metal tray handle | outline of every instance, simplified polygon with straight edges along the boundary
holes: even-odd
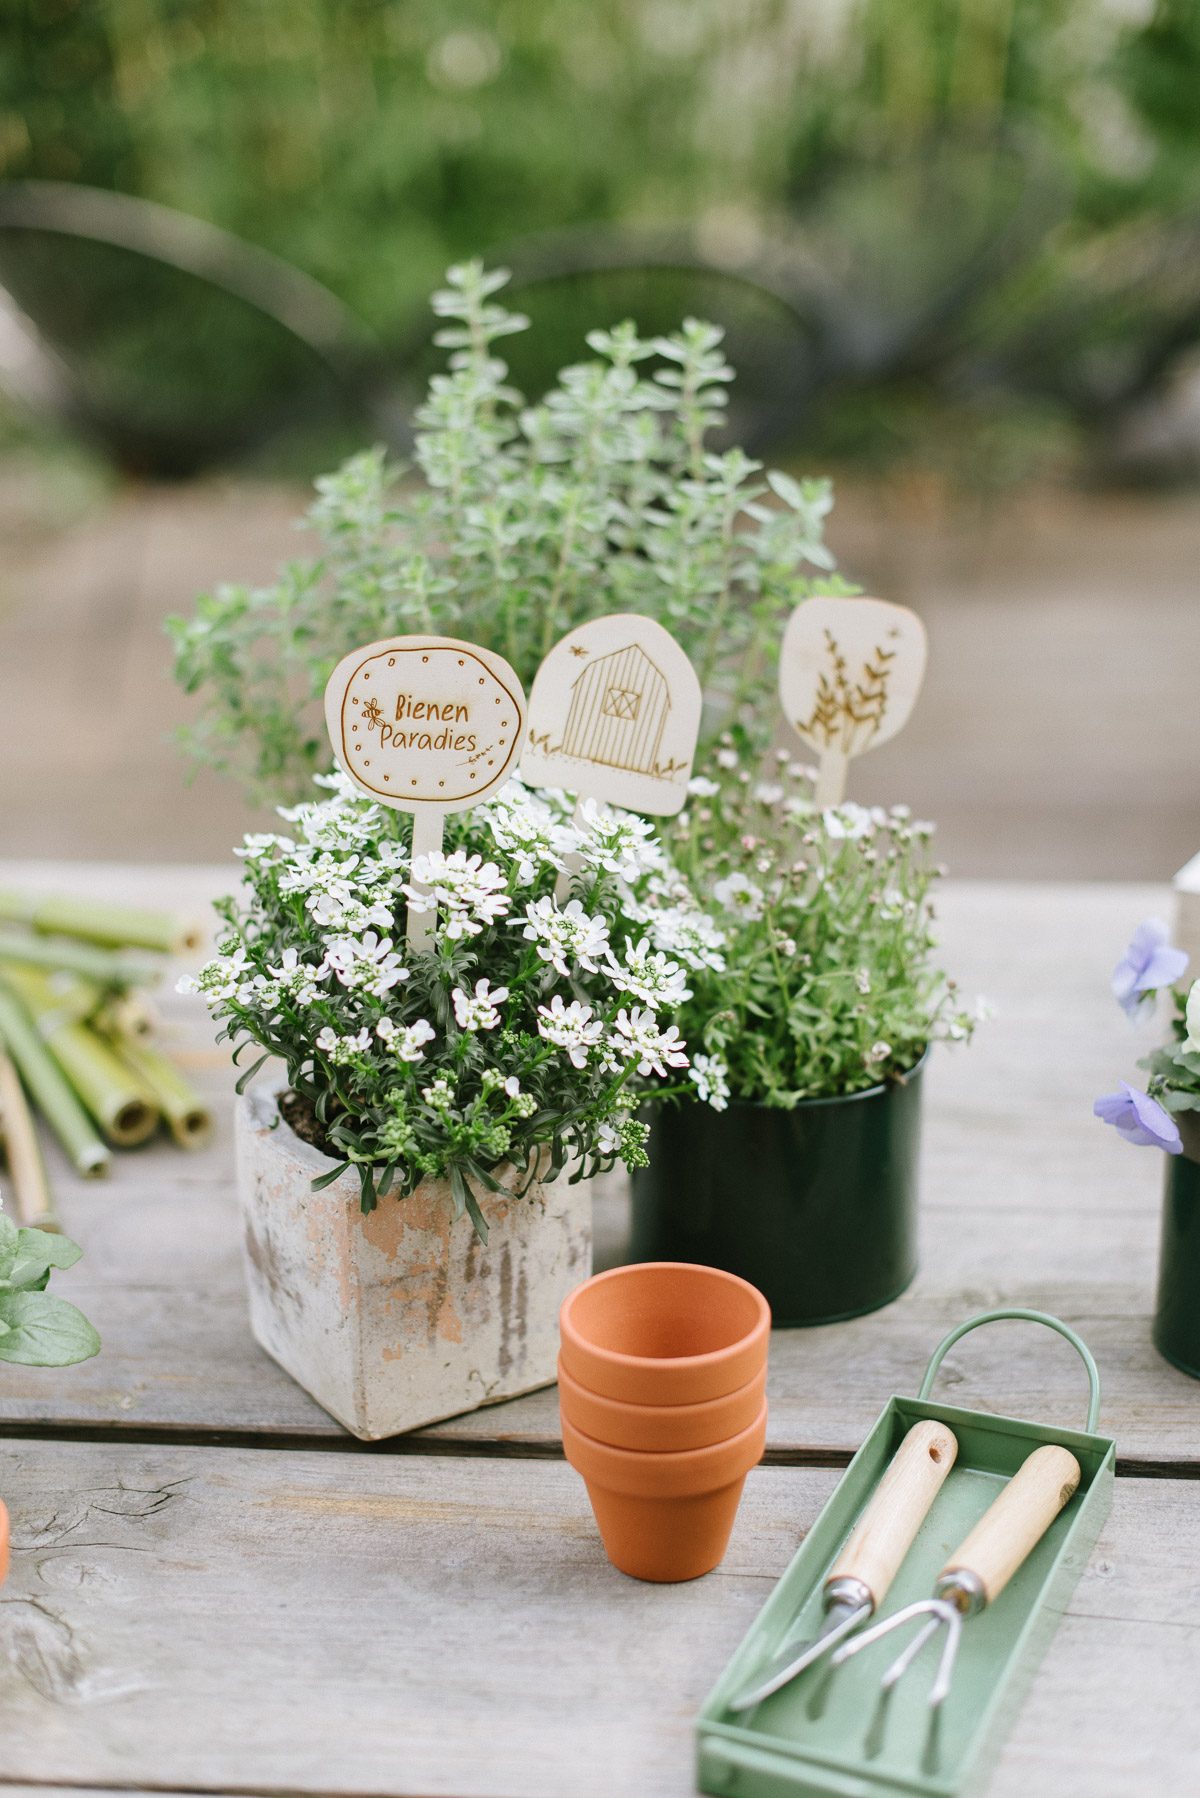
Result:
[[[944,1338],[932,1355],[917,1396],[921,1401],[929,1398],[935,1378],[947,1353],[962,1337],[984,1324],[1010,1319],[1042,1324],[1064,1337],[1076,1350],[1083,1362],[1088,1375],[1090,1394],[1085,1431],[1094,1435],[1098,1423],[1100,1402],[1100,1380],[1094,1357],[1078,1334],[1058,1318],[1038,1311],[1018,1308],[1003,1308],[985,1312],[959,1325]]]

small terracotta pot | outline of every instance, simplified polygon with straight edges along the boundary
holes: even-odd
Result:
[[[756,1375],[737,1391],[718,1398],[691,1405],[648,1405],[632,1404],[595,1394],[575,1380],[559,1360],[558,1376],[561,1415],[582,1433],[610,1446],[645,1452],[674,1452],[707,1447],[724,1441],[753,1424],[764,1404],[767,1370],[765,1362]]]
[[[563,1418],[563,1440],[567,1460],[583,1476],[605,1551],[612,1565],[632,1577],[655,1582],[678,1582],[696,1578],[716,1568],[725,1553],[748,1470],[760,1460],[765,1442],[767,1412],[765,1403],[751,1426],[723,1442],[700,1449],[659,1454],[627,1450],[594,1441]]]
[[[627,1403],[655,1406],[699,1404],[732,1394],[752,1380],[766,1363],[771,1313],[763,1296],[745,1280],[719,1269],[687,1263],[652,1262],[615,1268],[586,1281],[566,1298],[560,1311],[560,1364],[572,1378],[594,1394]]]

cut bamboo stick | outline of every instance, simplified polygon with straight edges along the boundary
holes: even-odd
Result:
[[[0,929],[0,961],[71,972],[104,988],[118,989],[155,983],[161,976],[161,968],[134,957],[124,956],[78,942],[60,938],[44,938],[15,931]]]
[[[60,1228],[32,1115],[15,1065],[7,1053],[0,1049],[0,1124],[15,1210],[20,1224],[25,1227],[56,1231]]]
[[[202,1148],[211,1137],[213,1125],[212,1114],[201,1097],[181,1073],[160,1050],[143,1039],[119,1036],[112,1039],[118,1055],[152,1094],[175,1141],[183,1148],[190,1150]]]
[[[113,995],[103,1001],[92,1020],[105,1034],[116,1039],[143,1039],[151,1037],[161,1021],[156,1008],[140,993],[127,992]]]
[[[79,1173],[95,1177],[108,1171],[110,1155],[56,1059],[51,1055],[24,1006],[5,983],[0,980],[0,1041],[18,1068],[28,1092]]]
[[[107,1139],[116,1147],[135,1147],[148,1140],[155,1132],[161,1117],[153,1093],[115,1054],[105,1041],[74,1014],[69,1000],[60,1004],[52,977],[38,969],[12,967],[5,972],[4,979],[25,1006],[37,1030],[72,1087]]]
[[[11,923],[21,923],[41,933],[57,933],[106,947],[138,947],[166,954],[182,954],[196,950],[204,939],[201,925],[169,913],[115,903],[67,896],[35,896],[10,892],[0,892],[0,918]]]

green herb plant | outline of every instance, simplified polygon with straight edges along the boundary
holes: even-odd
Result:
[[[224,586],[200,598],[193,617],[170,620],[178,680],[203,706],[186,739],[197,758],[239,776],[257,799],[301,798],[330,759],[319,707],[327,675],[349,647],[409,631],[464,637],[506,655],[528,687],[542,658],[565,631],[590,618],[626,610],[656,617],[673,632],[697,668],[706,696],[707,734],[738,719],[750,730],[765,713],[783,620],[815,587],[842,592],[822,537],[831,485],[763,469],[738,449],[710,450],[733,371],[723,359],[720,328],[689,319],[676,334],[644,341],[630,322],[587,334],[592,359],[564,369],[541,403],[530,405],[512,385],[497,346],[528,323],[493,298],[509,277],[473,262],[452,268],[432,307],[444,324],[436,341],[450,352],[448,371],[434,376],[419,416],[415,478],[402,479],[379,449],[366,451],[317,484],[318,498],[307,517],[325,546],[319,558],[290,563],[273,587]]]
[[[789,1109],[804,1099],[849,1095],[910,1074],[935,1039],[968,1040],[984,1008],[969,1011],[935,961],[931,889],[942,870],[930,857],[934,825],[914,820],[906,807],[868,809],[851,803],[821,811],[812,800],[815,771],[779,750],[765,778],[756,748],[739,732],[728,732],[691,785],[691,801],[666,834],[666,848],[724,937],[722,965],[705,964],[691,975],[692,997],[679,1011],[680,1028],[691,1044],[691,1079],[703,1100],[722,1109],[731,1098]]]
[[[0,1211],[0,1361],[32,1366],[65,1366],[94,1356],[102,1345],[94,1328],[75,1306],[45,1291],[52,1269],[67,1269],[80,1259],[82,1250],[65,1236],[30,1228],[18,1228],[9,1217]]]

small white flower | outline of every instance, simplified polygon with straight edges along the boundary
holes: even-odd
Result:
[[[642,920],[647,924],[656,947],[677,956],[687,967],[722,972],[726,966],[722,951],[727,940],[708,915],[689,906],[672,906],[647,910]]]
[[[489,981],[485,978],[477,981],[473,996],[456,986],[451,995],[456,1020],[460,1029],[465,1031],[492,1030],[499,1024],[501,1016],[498,1007],[509,997],[509,989],[505,987],[491,989]]]
[[[704,776],[697,775],[690,779],[688,785],[688,793],[692,796],[704,798],[714,797],[721,791],[718,783]]]
[[[607,971],[612,984],[620,990],[628,992],[653,1008],[675,1009],[692,996],[683,968],[660,951],[653,951],[647,938],[638,943],[626,945],[622,959],[619,963],[609,949],[607,953]]]
[[[280,857],[295,853],[296,847],[293,839],[271,833],[254,833],[246,835],[241,846],[234,848],[234,854],[248,861],[276,859],[276,851]]]
[[[689,1062],[677,1028],[673,1025],[665,1032],[659,1031],[655,1014],[650,1010],[635,1009],[631,1012],[623,1009],[617,1015],[614,1028],[607,1040],[608,1046],[621,1060],[636,1059],[639,1074],[644,1076],[653,1073],[665,1077],[668,1067],[685,1067]]]
[[[716,753],[715,760],[720,767],[726,770],[732,770],[738,767],[739,758],[735,750],[731,748],[721,748]]]
[[[316,1046],[335,1065],[347,1065],[368,1052],[371,1046],[369,1029],[365,1026],[355,1034],[340,1035],[328,1025],[320,1030],[316,1040]]]
[[[1185,1012],[1186,1035],[1182,1046],[1184,1050],[1190,1053],[1200,1053],[1200,979],[1191,984],[1186,1003]]]
[[[484,862],[480,854],[468,855],[461,849],[447,855],[439,851],[416,857],[411,866],[412,881],[401,888],[412,911],[424,912],[440,907],[447,913],[442,932],[450,940],[479,934],[510,909],[510,900],[506,891],[506,878],[494,862]]]
[[[697,1054],[692,1057],[690,1077],[696,1087],[700,1099],[717,1112],[727,1108],[730,1095],[727,1066],[719,1057]]]
[[[766,807],[775,807],[784,797],[784,789],[781,785],[774,783],[759,783],[754,787],[752,797]]]
[[[869,1065],[877,1064],[889,1058],[892,1053],[892,1047],[885,1041],[880,1040],[875,1042],[867,1053],[866,1059]]]
[[[823,822],[827,836],[835,840],[858,839],[870,833],[873,828],[872,813],[868,810],[849,801],[836,808],[827,808],[823,813]]]
[[[385,1017],[379,1020],[375,1027],[376,1034],[398,1059],[407,1063],[414,1063],[423,1059],[423,1045],[435,1039],[436,1032],[428,1020],[422,1018],[409,1025],[397,1025],[394,1020]]]
[[[572,963],[589,972],[599,972],[601,958],[608,950],[608,925],[603,916],[590,916],[578,899],[573,899],[561,910],[552,898],[547,897],[527,906],[523,937],[537,943],[538,956],[551,964],[562,977],[569,978]]]
[[[549,1006],[539,1005],[538,1010],[539,1019],[538,1030],[543,1039],[567,1050],[571,1064],[580,1070],[585,1066],[591,1052],[603,1035],[603,1024],[594,1018],[592,1007],[577,1000],[565,1005],[561,995],[555,994]]]
[[[401,966],[401,956],[394,950],[390,937],[379,938],[374,931],[367,931],[360,939],[344,937],[326,941],[324,958],[317,972],[318,979],[332,972],[342,987],[381,998],[396,985],[410,978],[409,970]]]
[[[608,872],[624,880],[632,882],[663,867],[664,858],[649,821],[631,813],[619,812],[588,798],[580,805],[576,830],[577,852],[587,866]]]
[[[737,914],[747,921],[754,921],[762,917],[763,890],[741,873],[734,873],[715,883],[713,890],[713,896],[719,905],[729,912]]]
[[[872,989],[869,971],[865,968],[860,968],[855,974],[855,981],[858,992],[865,996],[870,994]]]

